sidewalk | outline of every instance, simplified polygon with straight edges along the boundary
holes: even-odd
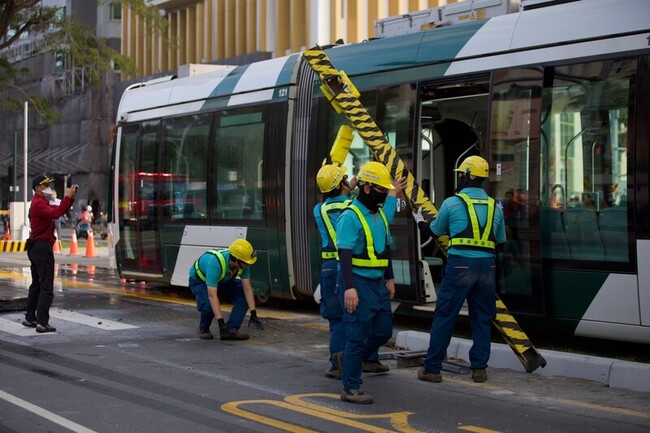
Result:
[[[644,392],[650,392],[650,364],[632,362],[586,355],[545,350],[537,350],[546,359],[547,365],[543,368],[539,368],[532,373],[547,377],[558,376],[564,376],[595,381],[612,388],[621,388]],[[489,368],[509,369],[522,372],[526,371],[507,344],[492,343]],[[429,333],[414,331],[405,331],[397,333],[396,346],[415,351],[427,351],[429,343]],[[446,353],[448,357],[455,359],[469,360],[469,351],[472,345],[472,341],[453,337]]]

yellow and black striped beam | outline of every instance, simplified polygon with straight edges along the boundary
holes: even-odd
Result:
[[[394,178],[407,177],[407,186],[403,192],[408,198],[414,209],[422,209],[422,213],[426,220],[430,220],[436,217],[438,213],[436,208],[426,195],[398,155],[386,139],[383,133],[355,95],[348,91],[348,85],[345,79],[341,78],[341,74],[333,66],[330,60],[319,46],[303,52],[303,56],[312,68],[319,76],[324,85],[328,87],[334,97],[330,102],[339,106],[345,116],[371,150],[376,159],[387,167]]]
[[[21,252],[25,251],[25,241],[0,241],[0,252]]]
[[[346,76],[341,74],[333,65],[321,47],[317,46],[304,52],[303,57],[319,77],[329,94],[327,98],[337,110],[343,114],[371,150],[376,159],[386,166],[394,178],[407,177],[407,185],[403,193],[409,201],[413,209],[422,209],[422,214],[426,221],[430,221],[436,217],[438,212],[434,205],[418,184],[397,153],[386,139],[383,133],[351,89],[352,86]],[[510,314],[505,305],[497,296],[497,317],[492,321],[525,368],[527,372],[531,372],[538,368],[546,366],[546,360],[539,354],[517,322],[515,318]]]

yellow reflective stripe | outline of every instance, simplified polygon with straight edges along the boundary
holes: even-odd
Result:
[[[336,234],[335,229],[332,224],[328,212],[331,210],[342,210],[348,206],[351,202],[350,200],[346,200],[342,202],[337,202],[326,204],[325,203],[321,205],[320,212],[333,245],[336,247]],[[338,259],[338,252],[327,252],[323,251],[321,255],[322,259],[330,259],[334,258]]]
[[[368,259],[357,258],[353,257],[352,260],[352,264],[361,267],[371,267],[373,268],[388,267],[388,259],[379,259],[376,257],[372,234],[370,228],[361,211],[355,205],[350,205],[349,208],[353,210],[357,215],[363,228],[366,240],[366,248]],[[380,207],[379,212],[385,225],[387,234],[388,232],[388,222],[382,209]]]
[[[453,238],[451,244],[452,245],[476,246],[494,249],[496,249],[495,242],[489,241],[479,240],[468,238]]]
[[[449,241],[451,246],[458,245],[471,246],[475,246],[494,249],[497,247],[494,241],[488,241],[492,228],[494,213],[494,201],[492,198],[484,199],[472,199],[465,194],[460,193],[456,195],[463,200],[467,206],[471,226],[473,234],[473,238],[453,238]],[[487,213],[487,219],[485,228],[482,234],[480,232],[480,226],[474,204],[482,204],[488,206]]]
[[[217,257],[220,263],[221,269],[221,274],[218,281],[221,281],[224,277],[226,272],[225,265],[226,265],[225,260],[221,253],[227,250],[222,250],[220,251],[213,249],[206,252],[211,254]],[[194,262],[194,268],[197,276],[201,281],[205,282],[206,278],[205,274],[201,270],[199,265],[199,261],[202,256]]]

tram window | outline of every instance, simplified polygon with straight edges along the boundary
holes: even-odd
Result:
[[[220,116],[216,130],[214,166],[212,171],[216,174],[216,205],[212,212],[218,219],[235,220],[261,220],[263,216],[263,198],[262,193],[263,177],[262,168],[265,131],[264,113],[260,111],[238,111],[224,113]]]
[[[201,114],[172,119],[168,119],[165,123],[165,134],[161,180],[161,196],[162,214],[165,219],[177,220],[181,219],[202,220],[207,219],[206,204],[206,179],[207,157],[211,119],[211,114]]]
[[[628,234],[631,229],[628,224],[627,206],[628,166],[628,117],[633,99],[634,79],[636,72],[636,60],[625,59],[586,63],[555,67],[552,87],[544,89],[543,131],[541,200],[543,208],[552,208],[561,218],[561,224],[555,232],[564,234],[568,248],[561,251],[555,248],[542,249],[551,257],[593,261],[624,262],[629,261]],[[541,215],[551,215],[550,211]]]

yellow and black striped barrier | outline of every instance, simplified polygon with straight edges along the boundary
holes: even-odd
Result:
[[[422,189],[368,112],[359,100],[359,94],[346,75],[335,68],[321,47],[317,46],[304,52],[303,57],[320,78],[324,94],[336,110],[344,115],[366,144],[371,150],[375,158],[386,166],[394,178],[407,177],[407,185],[404,191],[404,195],[410,202],[413,209],[422,209],[422,214],[425,220],[430,221],[436,217],[438,212],[434,205]],[[546,365],[546,360],[539,354],[517,322],[497,295],[497,315],[493,323],[509,345],[525,368],[528,373]]]
[[[25,250],[25,241],[0,241],[0,252],[24,252]]]

